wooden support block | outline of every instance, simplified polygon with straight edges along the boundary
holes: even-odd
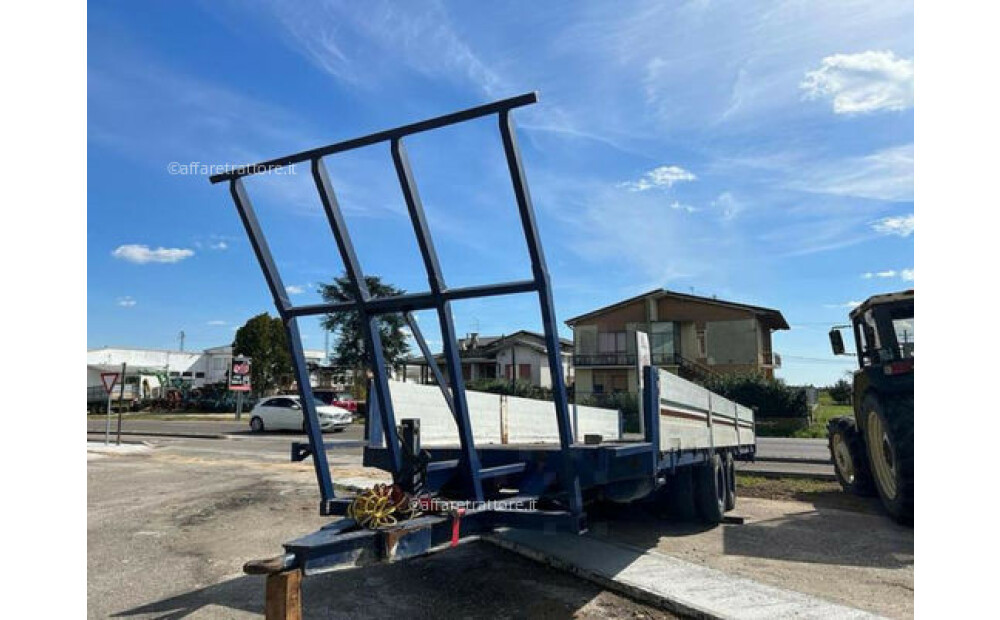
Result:
[[[265,620],[301,620],[302,616],[301,609],[301,584],[302,574],[301,570],[291,570],[267,575],[266,581],[265,604]]]

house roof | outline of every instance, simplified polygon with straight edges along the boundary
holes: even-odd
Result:
[[[494,353],[506,343],[518,343],[530,346],[543,352],[545,337],[543,333],[526,330],[520,330],[515,333],[498,336],[476,336],[477,346],[473,348],[463,350],[463,359],[475,359],[477,356],[469,351],[479,351],[485,357]],[[560,338],[560,344],[565,349],[572,349],[573,343],[570,339]],[[407,358],[407,362],[422,362],[424,359],[422,355],[415,355]],[[458,340],[460,347],[470,341],[469,337]],[[538,342],[525,342],[526,337]],[[437,352],[434,357],[439,357],[443,353]]]
[[[713,305],[749,310],[758,316],[764,324],[774,329],[786,330],[791,328],[779,310],[770,308],[683,293],[660,288],[624,300],[569,319],[565,321],[567,325],[572,326],[582,320],[591,318],[626,306],[641,300],[651,298],[659,299],[665,297],[670,297],[682,300]]]

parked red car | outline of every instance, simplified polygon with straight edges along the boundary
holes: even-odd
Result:
[[[314,397],[325,404],[340,407],[353,413],[357,413],[357,403],[349,393],[345,392],[340,392],[333,390],[321,390],[313,390]]]

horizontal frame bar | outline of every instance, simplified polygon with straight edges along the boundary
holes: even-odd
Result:
[[[442,299],[451,301],[481,297],[537,292],[537,282],[533,280],[524,280],[497,284],[466,287],[445,290],[436,296],[433,292],[422,292],[370,299],[363,304],[369,315],[412,312],[418,310],[435,309]],[[285,309],[284,314],[290,317],[298,317],[340,312],[354,311],[358,309],[358,303],[348,302],[316,304],[296,306]]]
[[[240,167],[234,170],[210,176],[210,182],[214,184],[304,162],[321,158],[333,154],[367,146],[442,127],[510,110],[537,102],[537,93],[532,92],[441,116],[333,144],[254,164]]]

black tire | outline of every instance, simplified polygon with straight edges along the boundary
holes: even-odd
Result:
[[[264,425],[262,419],[258,416],[253,416],[250,421],[250,427],[252,432],[259,433],[264,431]]]
[[[902,524],[913,525],[914,484],[914,441],[913,396],[888,396],[883,400],[874,394],[868,394],[862,402],[862,415],[866,416],[864,427],[868,458],[875,486],[886,510],[893,519]]]
[[[721,457],[717,454],[712,454],[708,462],[694,468],[694,499],[698,514],[704,522],[711,524],[718,524],[723,520],[725,511],[727,490],[726,471]]]
[[[690,468],[683,468],[668,477],[665,500],[668,517],[677,521],[693,521],[698,516],[694,501],[694,485]]]
[[[859,430],[853,417],[837,417],[828,421],[828,446],[838,482],[846,492],[866,497],[875,496],[876,492],[870,469],[863,435]]]
[[[728,512],[734,510],[736,506],[737,497],[736,480],[736,472],[735,459],[732,454],[727,452],[723,461],[725,469],[726,478],[725,511]]]

